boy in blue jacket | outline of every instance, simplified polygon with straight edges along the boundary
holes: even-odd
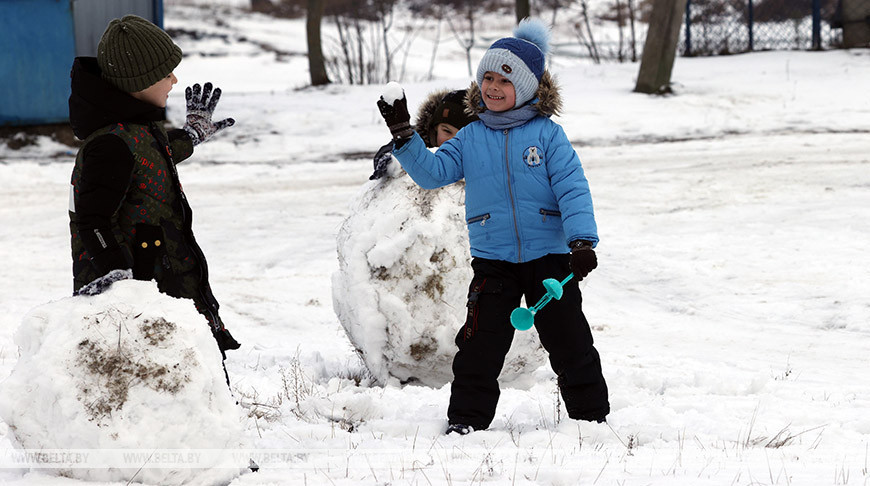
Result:
[[[420,136],[411,129],[405,96],[390,104],[382,98],[377,104],[394,138],[394,154],[408,174],[423,188],[432,189],[466,179],[466,212],[474,276],[469,288],[466,323],[455,338],[459,349],[454,360],[447,433],[487,429],[493,419],[500,391],[497,379],[514,335],[509,316],[524,295],[527,302],[536,302],[546,293],[541,281],[548,278],[564,279],[572,270],[577,280],[565,285],[562,299],[552,301],[535,315],[535,324],[547,353],[570,418],[602,423],[609,412],[608,392],[588,322],[581,309],[582,298],[577,282],[598,266],[594,248],[598,241],[589,186],[577,155],[561,127],[549,118],[562,108],[558,89],[545,67],[550,32],[542,22],[525,20],[518,25],[513,36],[496,41],[483,56],[477,71],[477,81],[469,88],[468,109],[480,119],[466,126],[434,154],[427,150]]]

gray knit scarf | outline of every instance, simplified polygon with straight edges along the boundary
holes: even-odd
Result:
[[[517,108],[502,112],[495,112],[488,110],[478,114],[479,119],[490,129],[499,130],[508,129],[522,125],[541,114],[534,106],[528,104]]]

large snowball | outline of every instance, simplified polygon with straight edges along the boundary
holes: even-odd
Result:
[[[451,362],[457,350],[454,339],[465,320],[468,289],[472,276],[464,211],[464,183],[460,182],[437,190],[421,190],[400,167],[397,161],[392,160],[387,177],[366,183],[352,205],[352,211],[339,232],[337,244],[340,267],[333,277],[333,305],[340,322],[371,372],[382,382],[394,377],[403,382],[417,382],[438,388],[452,380]],[[500,380],[507,381],[536,369],[546,361],[536,331],[516,332]]]
[[[22,449],[63,449],[90,450],[89,463],[105,461],[104,467],[43,470],[79,479],[99,481],[134,481],[155,484],[168,484],[229,482],[246,464],[243,460],[223,458],[217,464],[214,450],[242,448],[243,417],[226,384],[219,351],[204,318],[195,310],[192,301],[172,298],[158,292],[154,283],[129,280],[115,283],[108,291],[94,297],[71,297],[37,307],[26,316],[14,337],[21,354],[10,376],[0,386],[0,414]],[[200,456],[196,465],[147,464],[146,458],[125,468],[111,452],[121,450],[154,451],[160,455],[171,449],[212,450]]]

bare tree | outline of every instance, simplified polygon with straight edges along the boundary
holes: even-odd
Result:
[[[634,5],[634,0],[627,0],[630,27],[631,49],[631,62],[637,62],[637,50],[636,31],[635,27],[636,15],[636,11]]]
[[[449,27],[460,44],[466,51],[466,57],[469,77],[473,75],[472,70],[471,57],[470,53],[475,41],[475,10],[476,8],[473,1],[466,1],[463,10],[464,17],[468,24],[468,37],[463,37],[457,30],[449,16],[447,18]]]
[[[620,63],[624,61],[624,55],[623,51],[624,43],[624,28],[626,23],[625,20],[624,4],[619,0],[615,0],[615,9],[616,17],[615,21],[618,27],[618,43],[617,56]]]
[[[617,25],[618,39],[618,44],[616,56],[620,63],[625,61],[625,38],[624,29],[628,23],[628,19],[630,16],[628,3],[623,0],[614,0],[607,6],[607,10],[598,16],[597,18],[604,21],[613,22]]]
[[[383,8],[379,17],[379,22],[381,26],[381,30],[385,60],[385,76],[388,81],[392,80],[392,54],[389,45],[389,32],[393,25],[394,16],[393,15],[395,3],[393,2],[382,2],[381,5]]]
[[[332,56],[327,58],[327,69],[336,81],[354,84],[378,83],[394,80],[396,76],[396,56],[402,56],[402,68],[397,79],[401,80],[411,45],[420,28],[412,25],[398,27],[405,34],[400,38],[394,35],[396,25],[394,12],[399,0],[328,0],[325,13],[335,23],[339,39],[332,39]]]
[[[436,36],[433,45],[432,53],[430,59],[430,64],[427,76],[429,80],[433,79],[433,74],[437,52],[440,42],[441,33],[443,16],[437,16]]]
[[[551,19],[550,24],[555,26],[559,10],[570,6],[575,0],[540,0],[536,2],[539,6],[540,15],[542,15],[543,10],[548,9],[551,11]]]
[[[343,56],[340,61],[336,59],[335,66],[342,66],[341,60],[342,61],[345,68],[346,79],[350,84],[354,84],[354,64],[351,57],[350,48],[349,33],[343,21],[340,17],[334,17],[339,37],[339,45]]]
[[[515,0],[515,10],[517,23],[519,23],[521,20],[530,16],[530,0]]]
[[[324,9],[324,0],[307,0],[307,16],[306,23],[308,54],[309,67],[311,83],[314,87],[331,83],[326,71],[325,61],[323,54],[321,38],[321,25]]]
[[[600,63],[600,55],[597,47],[595,43],[593,33],[590,26],[587,0],[580,0],[581,12],[581,18],[582,22],[578,21],[574,23],[574,27],[575,33],[578,37],[580,43],[586,47],[593,62],[597,64]]]

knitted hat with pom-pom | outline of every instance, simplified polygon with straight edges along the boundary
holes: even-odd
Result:
[[[145,19],[134,15],[127,15],[120,19],[110,21],[98,45],[97,59],[104,80],[125,92],[136,92],[146,89],[170,74],[181,61],[183,52],[162,29]]]
[[[516,101],[515,108],[521,106],[533,98],[545,70],[546,57],[548,53],[550,36],[549,28],[540,20],[525,19],[518,24],[513,33],[513,37],[502,38],[493,43],[481,59],[477,72],[477,85],[482,85],[485,73],[491,71],[499,74],[509,79],[514,86],[516,94]]]

